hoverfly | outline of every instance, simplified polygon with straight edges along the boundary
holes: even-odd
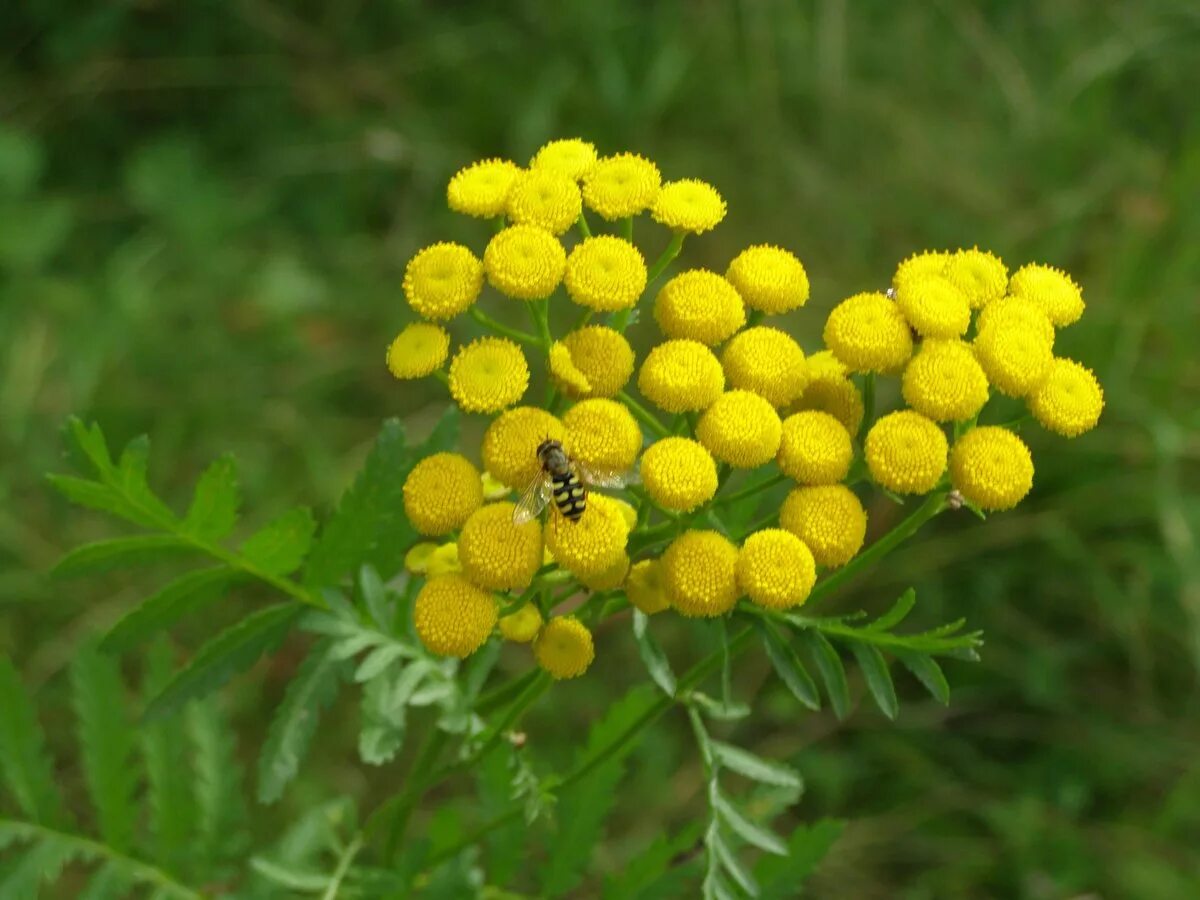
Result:
[[[586,510],[588,486],[614,489],[618,489],[638,480],[635,471],[626,473],[595,470],[569,456],[560,441],[547,438],[537,447],[539,470],[525,489],[514,510],[513,519],[514,524],[521,524],[536,518],[552,499],[562,516],[573,523],[577,523]]]

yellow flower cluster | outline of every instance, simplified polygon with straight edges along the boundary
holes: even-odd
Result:
[[[549,142],[531,155],[528,167],[493,158],[461,168],[446,187],[450,209],[492,222],[493,232],[474,246],[440,242],[416,252],[406,268],[402,290],[417,321],[404,325],[387,349],[386,366],[398,380],[436,376],[462,411],[487,416],[476,464],[470,453],[435,452],[415,464],[403,483],[403,512],[422,540],[406,550],[405,569],[422,583],[411,609],[418,637],[432,653],[466,657],[494,636],[529,647],[535,663],[557,680],[586,672],[597,651],[590,625],[625,602],[648,616],[669,610],[700,620],[726,615],[740,602],[781,611],[807,602],[820,571],[846,566],[862,551],[868,530],[865,494],[917,494],[991,513],[1016,506],[1033,488],[1031,450],[1012,427],[978,423],[1012,418],[991,404],[1022,404],[1045,429],[1072,438],[1096,426],[1103,406],[1103,391],[1090,369],[1054,354],[1056,330],[1075,323],[1085,310],[1080,288],[1064,271],[1035,263],[1010,272],[999,257],[978,248],[919,252],[898,264],[887,291],[860,291],[835,304],[823,324],[823,346],[806,351],[787,330],[759,323],[805,307],[811,292],[806,266],[788,249],[761,243],[741,250],[721,269],[667,270],[685,242],[714,229],[727,213],[718,189],[692,177],[665,181],[657,165],[634,152],[603,155],[588,141],[574,138]],[[730,529],[727,508],[743,502],[769,511],[769,497],[779,511],[752,528]],[[632,325],[659,331],[640,360],[624,331]],[[549,479],[560,447],[580,484]],[[479,301],[486,285],[506,298],[494,319]],[[631,219],[642,216],[659,226],[660,238],[645,237]],[[876,410],[876,398],[899,393],[902,409]],[[462,312],[489,333],[460,334]],[[541,407],[525,396],[531,385],[548,398]],[[884,394],[877,380],[892,376],[897,386]],[[512,320],[526,313],[531,324],[525,331]],[[625,490],[630,502],[603,492]]]

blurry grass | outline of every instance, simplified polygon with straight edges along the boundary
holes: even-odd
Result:
[[[855,820],[813,885],[816,896],[1195,897],[1200,889],[1200,772],[1193,757],[1200,735],[1195,685],[1200,655],[1200,302],[1200,120],[1195,116],[1200,14],[1187,0],[939,3],[757,2],[506,4],[291,4],[238,0],[220,15],[170,3],[105,4],[83,11],[63,0],[30,0],[7,17],[0,89],[0,642],[52,698],[76,643],[147,591],[148,579],[57,586],[42,575],[64,546],[109,532],[46,495],[39,474],[59,464],[58,422],[71,410],[100,419],[117,438],[148,430],[156,445],[154,478],[180,492],[208,458],[230,448],[243,464],[248,507],[260,521],[294,500],[331,504],[384,415],[427,418],[443,400],[438,389],[397,387],[380,365],[386,340],[408,316],[397,285],[410,252],[442,237],[482,246],[484,226],[450,217],[441,204],[445,178],[470,158],[503,154],[522,160],[547,137],[582,133],[607,150],[631,148],[653,155],[669,178],[696,175],[719,184],[731,207],[725,224],[687,247],[687,264],[720,267],[743,245],[772,240],[799,252],[811,274],[814,300],[789,323],[813,348],[825,313],[845,294],[884,283],[896,261],[919,247],[981,244],[1015,265],[1035,259],[1066,266],[1084,286],[1088,316],[1061,336],[1059,350],[1097,368],[1110,402],[1100,429],[1070,444],[1030,431],[1039,473],[1033,497],[1017,511],[991,520],[951,519],[838,604],[878,609],[908,583],[917,583],[925,622],[964,615],[988,633],[982,665],[952,667],[957,694],[949,711],[930,706],[910,684],[897,726],[864,709],[847,725],[799,713],[758,670],[742,674],[764,716],[737,736],[796,759],[810,785],[800,816],[843,815]],[[696,761],[678,721],[648,741],[598,860],[613,868],[642,836],[686,820],[698,806]],[[549,759],[563,759],[574,735],[628,678],[629,642],[614,633],[587,682],[567,687],[530,725]],[[290,804],[313,796],[321,780],[361,793],[366,785],[333,727],[324,754]],[[244,682],[236,703],[250,734],[288,662],[259,690]]]

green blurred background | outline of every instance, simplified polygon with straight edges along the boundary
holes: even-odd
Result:
[[[689,243],[684,261],[720,268],[745,244],[772,241],[796,251],[809,269],[814,298],[790,323],[813,350],[826,312],[845,294],[885,284],[896,261],[918,248],[982,245],[1016,265],[1039,260],[1065,266],[1085,288],[1086,317],[1059,337],[1058,350],[1096,368],[1109,402],[1099,429],[1071,443],[1031,431],[1038,483],[1020,509],[985,522],[948,516],[836,604],[879,611],[908,583],[919,588],[918,622],[965,616],[988,635],[981,664],[950,663],[954,700],[947,711],[901,680],[902,717],[892,725],[865,702],[847,723],[800,712],[755,660],[745,662],[738,689],[755,694],[756,716],[735,731],[738,742],[798,763],[809,785],[795,818],[846,817],[851,823],[809,888],[818,897],[1200,897],[1200,361],[1200,6],[1191,0],[859,2],[491,3],[26,0],[5,7],[0,78],[0,641],[37,693],[56,751],[69,752],[62,669],[78,645],[157,584],[155,572],[62,585],[44,575],[63,549],[114,529],[48,495],[40,475],[62,465],[59,425],[71,411],[101,421],[114,441],[149,432],[154,480],[179,501],[207,459],[231,449],[241,461],[251,525],[299,500],[326,511],[356,469],[383,416],[403,415],[419,434],[446,404],[441,391],[396,384],[382,367],[385,344],[409,315],[398,287],[406,259],[423,243],[452,238],[482,249],[487,227],[444,209],[445,180],[471,159],[502,154],[523,162],[547,138],[584,135],[606,152],[632,148],[656,159],[667,177],[703,177],[721,188],[731,212],[717,231]],[[702,805],[699,765],[682,716],[661,722],[638,753],[594,868],[611,869],[648,836],[694,819]],[[547,761],[566,759],[577,733],[630,681],[631,640],[614,634],[588,678],[555,692],[526,723]],[[345,791],[362,798],[395,775],[364,772],[354,757],[353,708],[330,719],[315,757],[282,806],[259,811],[254,830],[269,835],[305,804]],[[287,652],[227,692],[249,761],[296,656]]]

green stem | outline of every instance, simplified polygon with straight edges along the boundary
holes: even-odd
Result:
[[[660,437],[670,436],[670,432],[656,417],[630,396],[628,392],[620,391],[617,396],[643,424]]]
[[[632,242],[633,240],[633,216],[625,217],[621,222],[621,234],[627,241]]]
[[[538,331],[538,340],[544,351],[548,353],[553,342],[549,325],[548,310],[549,298],[541,300],[529,301],[527,304],[532,318]]]
[[[586,218],[585,213],[581,210],[577,223],[578,229],[581,235],[584,239],[592,237],[592,232]]]
[[[503,213],[492,220],[493,230],[498,233],[506,228],[506,218]]]
[[[541,345],[538,337],[532,334],[505,325],[492,318],[473,305],[468,312],[470,316],[485,327],[518,342],[533,345]]]
[[[673,233],[671,240],[660,256],[648,271],[647,280],[648,286],[654,282],[662,273],[665,269],[680,253],[686,236],[684,232],[678,231]]]
[[[331,878],[321,900],[335,900],[339,895],[341,886],[353,862],[363,845],[363,837],[359,833],[346,848],[340,858],[336,869]]]
[[[589,308],[584,308],[582,312],[576,321],[572,329],[574,331],[581,329],[589,323],[595,312]]]
[[[435,727],[426,733],[424,740],[408,772],[408,780],[412,781],[419,777],[423,771],[432,765],[443,750],[448,739],[448,733]],[[417,798],[408,794],[407,802],[396,804],[389,828],[384,850],[384,860],[393,860],[397,848],[401,842]]]
[[[875,403],[875,372],[868,372],[864,375],[863,384],[863,399],[864,413],[857,437],[859,444],[862,444],[872,421]]]

